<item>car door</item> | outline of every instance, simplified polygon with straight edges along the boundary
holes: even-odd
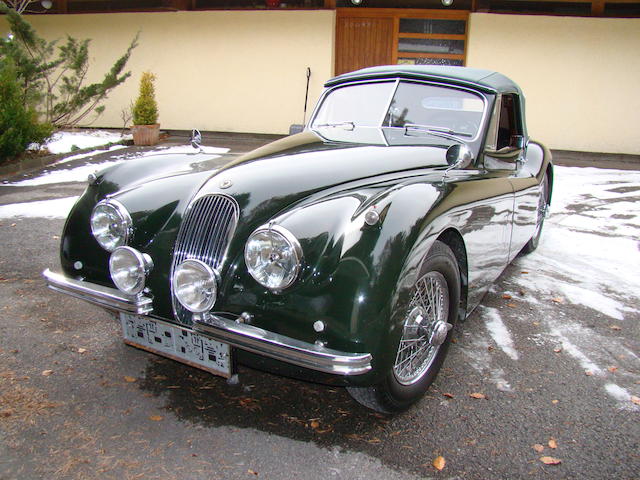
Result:
[[[485,149],[484,162],[486,171],[502,172],[508,179],[513,189],[513,212],[511,220],[509,253],[508,261],[512,260],[532,236],[535,230],[535,223],[539,191],[538,182],[531,170],[525,167],[527,162],[527,134],[524,121],[524,101],[518,93],[505,93],[498,97],[494,115],[493,129],[490,129]]]

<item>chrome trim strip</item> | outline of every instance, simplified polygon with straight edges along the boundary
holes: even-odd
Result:
[[[370,353],[351,353],[334,350],[281,335],[253,326],[240,323],[214,315],[208,315],[203,319],[198,319],[194,316],[194,329],[197,333],[201,333],[244,350],[298,366],[326,373],[342,375],[356,375],[365,373],[371,370],[371,363],[372,357]]]
[[[70,278],[63,274],[46,269],[42,274],[45,279],[48,288],[108,309],[114,309],[123,312],[137,314],[147,314],[153,311],[152,298],[141,295],[128,295],[116,289]]]

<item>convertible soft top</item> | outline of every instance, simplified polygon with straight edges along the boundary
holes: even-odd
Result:
[[[326,82],[325,87],[332,87],[344,83],[360,80],[395,78],[442,81],[470,87],[489,93],[522,93],[519,87],[509,78],[499,73],[489,70],[462,67],[417,65],[391,65],[366,68],[334,77]]]

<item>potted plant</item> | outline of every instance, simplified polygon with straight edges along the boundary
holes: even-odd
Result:
[[[131,128],[135,145],[154,145],[158,143],[159,138],[158,109],[157,103],[155,99],[155,92],[154,87],[155,75],[147,71],[142,74],[138,98],[133,106],[132,113],[134,125]]]

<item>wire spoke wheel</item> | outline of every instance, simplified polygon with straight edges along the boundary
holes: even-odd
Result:
[[[430,271],[424,275],[416,282],[413,294],[404,323],[402,336],[399,345],[393,369],[393,373],[397,381],[403,385],[411,385],[419,381],[429,369],[435,358],[440,347],[445,340],[448,332],[452,326],[448,323],[449,313],[449,289],[446,279],[440,272]]]

